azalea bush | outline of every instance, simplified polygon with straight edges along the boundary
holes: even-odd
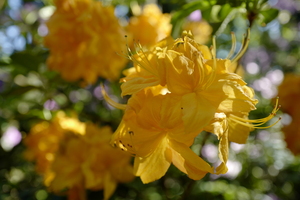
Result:
[[[245,1],[231,0],[226,1],[196,0],[191,1],[97,0],[10,0],[0,2],[0,145],[0,199],[9,200],[27,199],[48,200],[60,199],[79,200],[108,199],[122,200],[137,199],[147,200],[226,199],[298,199],[300,159],[299,127],[300,71],[299,59],[300,51],[299,24],[300,2],[291,0],[286,1],[249,0]]]

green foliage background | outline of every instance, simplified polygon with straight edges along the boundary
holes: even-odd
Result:
[[[72,83],[64,81],[58,73],[48,70],[45,62],[50,51],[43,46],[43,40],[38,31],[45,20],[38,14],[43,9],[53,5],[52,1],[45,0],[41,1],[27,0],[20,1],[22,5],[17,11],[12,8],[12,1],[0,1],[0,134],[3,135],[8,126],[16,126],[25,138],[31,126],[41,120],[49,120],[55,111],[47,109],[44,105],[48,100],[54,100],[61,109],[67,112],[76,111],[82,121],[92,121],[98,124],[112,126],[115,130],[122,116],[122,111],[108,109],[106,102],[94,94],[100,83],[104,82],[109,92],[116,97],[120,96],[119,83],[99,79],[97,83],[82,88],[78,82]],[[290,199],[300,199],[300,158],[291,154],[286,147],[283,134],[280,130],[283,125],[280,123],[275,126],[266,130],[252,132],[246,144],[233,147],[230,153],[230,161],[234,162],[233,171],[238,173],[221,176],[208,175],[200,181],[193,181],[174,167],[170,168],[166,175],[160,180],[144,185],[137,177],[133,182],[126,184],[120,184],[111,199],[119,200],[140,199],[144,200],[187,199],[191,200],[196,199],[261,199],[265,200]],[[240,62],[245,69],[245,80],[251,87],[277,69],[283,74],[300,72],[299,56],[300,52],[300,2],[289,0],[291,6],[281,6],[287,1],[281,0],[276,1],[256,0],[200,0],[196,1],[162,0],[157,2],[162,7],[164,12],[172,13],[173,37],[180,36],[182,26],[187,16],[195,10],[201,10],[203,19],[209,22],[213,29],[213,34],[217,36],[218,56],[222,57],[231,47],[231,41],[230,32],[234,32],[239,42],[249,26],[251,29],[251,39],[248,52]],[[42,178],[35,173],[34,164],[24,160],[22,153],[25,147],[21,142],[10,150],[0,149],[0,199],[9,200],[26,199],[49,200],[61,200],[67,198],[49,193],[42,183]],[[192,149],[196,152],[201,152],[204,157],[209,160],[205,152],[213,151],[217,144],[217,140],[214,136],[202,133],[196,140]],[[256,111],[250,114],[250,118],[261,118],[269,114],[272,109],[273,100],[265,94],[269,91],[255,91],[260,102]],[[3,37],[12,26],[18,27],[20,36],[25,42],[24,47],[19,49],[13,47],[8,51],[4,44]],[[112,0],[105,3],[128,6],[134,1],[142,5],[146,0]],[[249,74],[249,62],[255,62],[259,67],[259,73]],[[88,195],[89,199],[101,199],[102,192],[89,191]],[[14,12],[18,12],[19,16],[14,18]],[[119,99],[120,102],[126,102],[126,99]],[[286,116],[280,110],[279,115]],[[260,58],[258,54],[265,55]],[[132,15],[129,10],[128,16]]]

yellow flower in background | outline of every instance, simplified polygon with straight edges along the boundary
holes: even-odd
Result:
[[[127,60],[121,56],[116,54],[126,46],[125,35],[121,26],[119,25],[118,20],[114,15],[114,11],[113,7],[108,7],[102,6],[101,2],[90,0],[56,0],[55,3],[57,9],[46,24],[49,31],[48,35],[44,39],[44,45],[50,49],[50,54],[46,63],[50,69],[60,72],[62,77],[68,81],[75,81],[82,80],[88,83],[94,83],[99,76],[107,79],[114,80],[119,78],[121,69],[125,66]]]
[[[292,120],[292,122],[288,125],[283,127],[282,130],[284,134],[284,138],[287,145],[287,148],[296,156],[300,154],[300,125],[299,127],[300,119],[298,118],[296,118]]]
[[[285,112],[292,116],[294,118],[300,119],[300,104],[297,102],[300,102],[300,90],[299,92],[300,84],[300,76],[295,74],[286,74],[283,81],[279,87],[278,85],[278,96],[281,100],[281,109]]]
[[[128,108],[119,127],[114,134],[112,140],[113,144],[130,153],[135,155],[134,166],[134,172],[136,176],[140,176],[143,183],[148,183],[156,180],[162,177],[166,172],[172,162],[179,170],[185,173],[191,178],[197,180],[203,178],[206,173],[213,173],[213,168],[207,163],[199,157],[189,148],[192,144],[198,132],[187,134],[184,131],[184,124],[181,118],[180,96],[175,96],[171,94],[161,95],[154,96],[151,90],[144,90],[131,97],[128,103]]]
[[[67,135],[62,142],[64,143],[56,153],[55,159],[52,165],[52,171],[56,174],[50,183],[49,188],[57,193],[67,188],[77,187],[83,184],[83,188],[94,190],[99,190],[104,189],[104,196],[106,200],[113,194],[118,182],[130,182],[133,178],[132,168],[130,165],[130,156],[126,154],[118,149],[111,147],[109,143],[112,133],[111,129],[107,127],[99,128],[92,124],[87,124],[86,134],[84,136],[71,134]]]
[[[281,107],[282,111],[288,114],[292,117],[292,122],[288,125],[283,127],[282,130],[284,134],[287,147],[294,155],[299,155],[300,153],[300,145],[299,141],[300,137],[300,131],[299,127],[300,117],[300,107],[299,103],[300,99],[300,76],[295,74],[286,74],[282,83],[278,87],[278,95],[281,100]]]
[[[110,127],[99,127],[91,123],[86,123],[80,122],[76,117],[68,117],[60,111],[51,123],[47,122],[49,126],[45,126],[36,131],[38,125],[34,126],[30,134],[26,139],[25,143],[28,148],[26,155],[40,155],[38,156],[32,156],[30,160],[36,161],[37,165],[46,159],[48,155],[41,151],[43,150],[35,146],[45,141],[51,140],[55,134],[59,134],[60,137],[56,137],[55,142],[49,142],[43,145],[52,150],[51,155],[52,159],[47,162],[47,170],[39,171],[44,177],[45,184],[52,191],[59,194],[67,190],[69,199],[85,199],[85,189],[96,190],[104,190],[104,199],[108,199],[113,194],[118,182],[129,182],[134,178],[130,161],[130,156],[116,148],[111,147],[110,142],[112,132]],[[57,127],[58,133],[55,128],[48,129],[53,126]],[[29,141],[36,141],[34,143]]]
[[[51,123],[45,121],[37,124],[32,127],[29,135],[24,139],[24,143],[28,148],[24,153],[25,159],[36,162],[36,168],[37,172],[43,174],[49,171],[50,164],[54,161],[54,155],[58,148],[60,141],[64,134],[62,129],[59,124],[57,120],[53,120],[53,122]]]
[[[200,44],[205,44],[210,41],[211,41],[211,35],[213,30],[209,23],[204,20],[198,21],[193,21],[187,20],[183,26],[183,30],[191,31],[192,35],[193,33],[194,39],[195,41]]]
[[[171,32],[172,26],[170,22],[171,18],[170,14],[163,14],[159,8],[156,4],[149,4],[144,6],[142,13],[136,13],[136,16],[131,17],[129,21],[128,28],[127,26],[129,36],[135,41],[138,41],[142,45],[146,47],[150,47],[166,37],[170,36]]]
[[[70,132],[69,134],[65,132],[65,137],[60,141],[61,145],[59,147],[58,151],[55,152],[55,158],[51,166],[51,172],[53,173],[50,177],[46,175],[45,179],[48,180],[46,184],[50,190],[56,193],[59,193],[64,190],[79,186],[84,185],[84,177],[81,171],[81,163],[83,163],[87,154],[87,150],[88,146],[81,140],[79,135],[76,135]]]

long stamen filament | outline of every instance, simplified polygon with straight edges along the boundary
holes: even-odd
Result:
[[[109,97],[104,88],[103,84],[101,84],[101,92],[103,96],[107,103],[114,107],[119,109],[124,110],[128,107],[127,106],[126,104],[121,104],[116,102]]]
[[[147,64],[151,66],[151,64],[148,58],[147,57],[147,56],[144,51],[140,43],[137,44],[139,51],[138,53],[137,51],[137,55],[141,58],[141,55],[140,57],[139,52],[141,52],[145,59]]]
[[[227,57],[226,58],[226,59],[230,59],[233,55],[236,48],[236,38],[234,33],[232,31],[231,33],[232,41],[232,45],[229,53]]]
[[[269,128],[273,126],[278,123],[281,119],[282,118],[280,118],[274,123],[268,126],[264,127],[259,127],[264,124],[270,120],[275,116],[277,111],[280,109],[280,105],[278,105],[279,98],[276,99],[276,104],[270,115],[264,118],[255,120],[247,119],[242,118],[234,115],[230,114],[228,119],[237,123],[243,125],[247,127],[259,129],[264,129]]]
[[[249,44],[250,38],[250,29],[248,29],[247,32],[246,36],[244,36],[241,48],[236,56],[232,59],[232,63],[235,63],[236,62],[243,56],[247,49]]]
[[[239,124],[243,125],[247,127],[259,129],[266,129],[271,127],[278,123],[281,119],[280,117],[275,123],[274,123],[268,126],[263,127],[259,127],[262,125],[266,123],[268,121],[266,121],[262,123],[257,124],[253,124],[241,121],[242,120],[233,119],[235,118],[231,118],[228,120],[233,121]],[[232,117],[232,115],[229,116]],[[239,118],[242,119],[244,118]]]
[[[208,79],[206,83],[203,87],[206,88],[208,88],[213,82],[216,76],[216,70],[215,70],[217,67],[216,52],[216,36],[213,36],[212,43],[213,44],[212,47],[211,52],[213,59],[213,63],[212,70],[211,74],[210,74]]]
[[[128,47],[127,46],[128,58],[143,69],[157,77],[158,77],[158,74],[153,71],[150,70],[151,68],[145,66],[151,66],[151,64],[146,54],[143,50],[141,44],[138,43],[138,44],[135,43],[136,54],[133,54],[132,50]],[[141,61],[138,60],[135,56],[135,55],[139,57]],[[141,54],[143,55],[140,55]]]
[[[203,83],[205,80],[204,68],[203,63],[203,58],[201,54],[200,56],[199,54],[198,59],[200,59],[200,62],[196,62],[200,64],[200,83],[198,84],[203,85]]]

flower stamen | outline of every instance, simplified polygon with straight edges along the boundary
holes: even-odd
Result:
[[[135,54],[133,53],[131,49],[127,46],[128,58],[129,59],[139,66],[143,69],[157,77],[158,77],[158,75],[155,71],[151,70],[150,71],[151,67],[146,67],[152,65],[149,60],[140,43],[135,43],[134,45],[136,52]],[[141,61],[140,61],[134,56],[138,56],[139,57]]]
[[[113,99],[112,100],[106,92],[104,88],[103,84],[100,85],[101,89],[101,92],[104,98],[108,104],[118,109],[125,110],[127,108],[127,104],[121,104],[117,102],[116,103]]]
[[[250,29],[248,29],[245,37],[245,35],[244,35],[242,43],[242,45],[236,56],[232,59],[232,63],[235,63],[236,62],[243,56],[247,49],[249,44],[250,38]]]
[[[269,121],[275,116],[277,112],[280,108],[282,106],[278,105],[279,98],[277,96],[276,103],[276,104],[270,115],[264,118],[253,120],[249,119],[245,119],[234,115],[232,114],[230,114],[228,120],[230,120],[239,124],[243,125],[247,127],[259,129],[264,129],[269,128],[277,124],[281,119],[281,117],[279,117],[277,121],[270,125],[265,127],[259,127]]]
[[[232,44],[230,51],[227,57],[226,58],[226,59],[230,59],[233,55],[236,48],[236,38],[234,32],[231,32]]]
[[[209,76],[207,81],[203,87],[205,89],[207,88],[213,83],[216,76],[216,70],[217,66],[216,49],[216,36],[213,36],[212,41],[211,53],[213,60],[212,72],[211,73]]]

